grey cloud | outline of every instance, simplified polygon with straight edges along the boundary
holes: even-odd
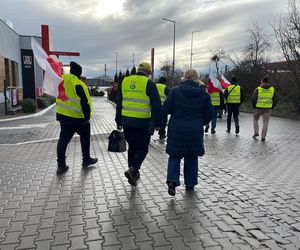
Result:
[[[191,31],[201,29],[200,33],[195,36],[195,53],[194,57],[195,63],[199,69],[207,67],[209,51],[221,47],[227,50],[240,51],[247,37],[247,30],[255,20],[268,31],[269,24],[280,10],[284,1],[280,0],[194,0],[190,1],[178,0],[128,0],[124,2],[122,15],[111,15],[104,18],[96,16],[98,0],[81,0],[47,1],[29,0],[25,1],[9,0],[1,0],[0,18],[8,18],[13,21],[16,31],[20,34],[33,34],[40,33],[40,24],[48,24],[53,32],[54,50],[71,51],[80,51],[81,56],[77,58],[60,57],[62,61],[66,63],[71,60],[79,61],[85,68],[84,73],[89,76],[95,76],[101,74],[106,63],[110,74],[114,73],[115,67],[115,56],[111,51],[117,51],[119,68],[123,70],[131,66],[132,53],[144,60],[150,60],[150,48],[155,48],[157,57],[156,66],[159,66],[159,62],[167,57],[172,57],[173,24],[160,19],[164,17],[176,20],[176,66],[185,65],[189,62]]]

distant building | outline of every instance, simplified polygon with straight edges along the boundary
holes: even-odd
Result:
[[[35,99],[36,93],[36,88],[42,88],[43,72],[35,62],[31,48],[31,36],[18,35],[13,29],[13,25],[12,22],[4,21],[0,19],[0,37],[1,35],[0,44],[0,114],[4,114],[4,80],[6,80],[6,87],[8,88],[7,95],[9,101],[9,109],[13,106],[17,106],[19,101],[25,98],[30,98]],[[34,38],[41,44],[41,37],[38,36]]]
[[[80,52],[53,51],[51,34],[48,25],[41,25],[41,36],[33,36],[20,35],[15,32],[13,28],[13,23],[9,20],[0,20],[0,99],[0,114],[5,114],[4,81],[6,82],[6,91],[8,110],[14,109],[14,106],[18,106],[19,102],[20,101],[25,98],[30,98],[35,100],[37,96],[42,95],[43,73],[42,69],[38,65],[34,58],[31,46],[31,41],[32,37],[37,41],[49,56],[80,56]]]
[[[86,81],[87,85],[90,86],[108,87],[111,87],[113,82],[112,80],[106,79],[106,80],[102,78],[98,77],[94,78],[87,78]]]

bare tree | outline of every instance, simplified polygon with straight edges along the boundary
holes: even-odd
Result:
[[[172,77],[172,62],[168,59],[166,59],[163,63],[162,61],[162,65],[160,69],[160,75],[165,77],[167,80],[167,84],[170,88],[171,87]],[[175,67],[174,72],[174,86],[178,85],[181,81],[183,75],[183,71],[180,69]]]
[[[274,22],[273,28],[275,35],[277,41],[279,45],[286,60],[287,68],[291,73],[293,79],[291,87],[291,91],[292,90],[288,96],[292,97],[297,108],[297,111],[300,112],[300,12],[295,0],[288,0],[287,16],[281,16]]]
[[[267,61],[266,58],[265,53],[271,48],[271,44],[264,31],[257,23],[253,23],[252,27],[248,30],[249,32],[248,43],[245,47],[243,51],[245,54],[245,61],[247,61],[251,64],[249,65],[252,69],[262,64]]]

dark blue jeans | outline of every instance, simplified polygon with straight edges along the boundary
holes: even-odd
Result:
[[[168,164],[167,177],[167,183],[170,182],[174,182],[176,187],[180,185],[180,179],[179,181],[180,173],[180,162],[183,157],[184,159],[184,182],[186,187],[190,187],[194,186],[198,184],[198,157],[197,155],[194,155],[190,156],[186,156],[182,157],[174,156],[169,156]]]
[[[215,130],[216,129],[217,117],[218,111],[221,109],[217,108],[214,107],[213,110],[213,114],[211,124],[211,130]],[[209,127],[209,124],[207,124],[206,127]]]

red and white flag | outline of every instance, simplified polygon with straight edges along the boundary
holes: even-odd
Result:
[[[62,64],[63,63],[54,61],[51,57],[47,55],[47,54],[34,38],[32,38],[31,41],[31,47],[33,51],[34,56],[40,67],[45,71],[43,83],[44,92],[49,95],[56,97],[58,97],[59,93],[58,88],[59,90],[59,85],[63,83],[63,78],[61,78],[62,72]]]
[[[222,74],[220,82],[222,86],[222,87],[226,88],[232,84],[222,75],[224,74]]]
[[[211,71],[209,74],[209,78],[208,82],[207,89],[209,93],[218,92],[220,92],[222,89],[222,87],[219,81],[214,75]]]

